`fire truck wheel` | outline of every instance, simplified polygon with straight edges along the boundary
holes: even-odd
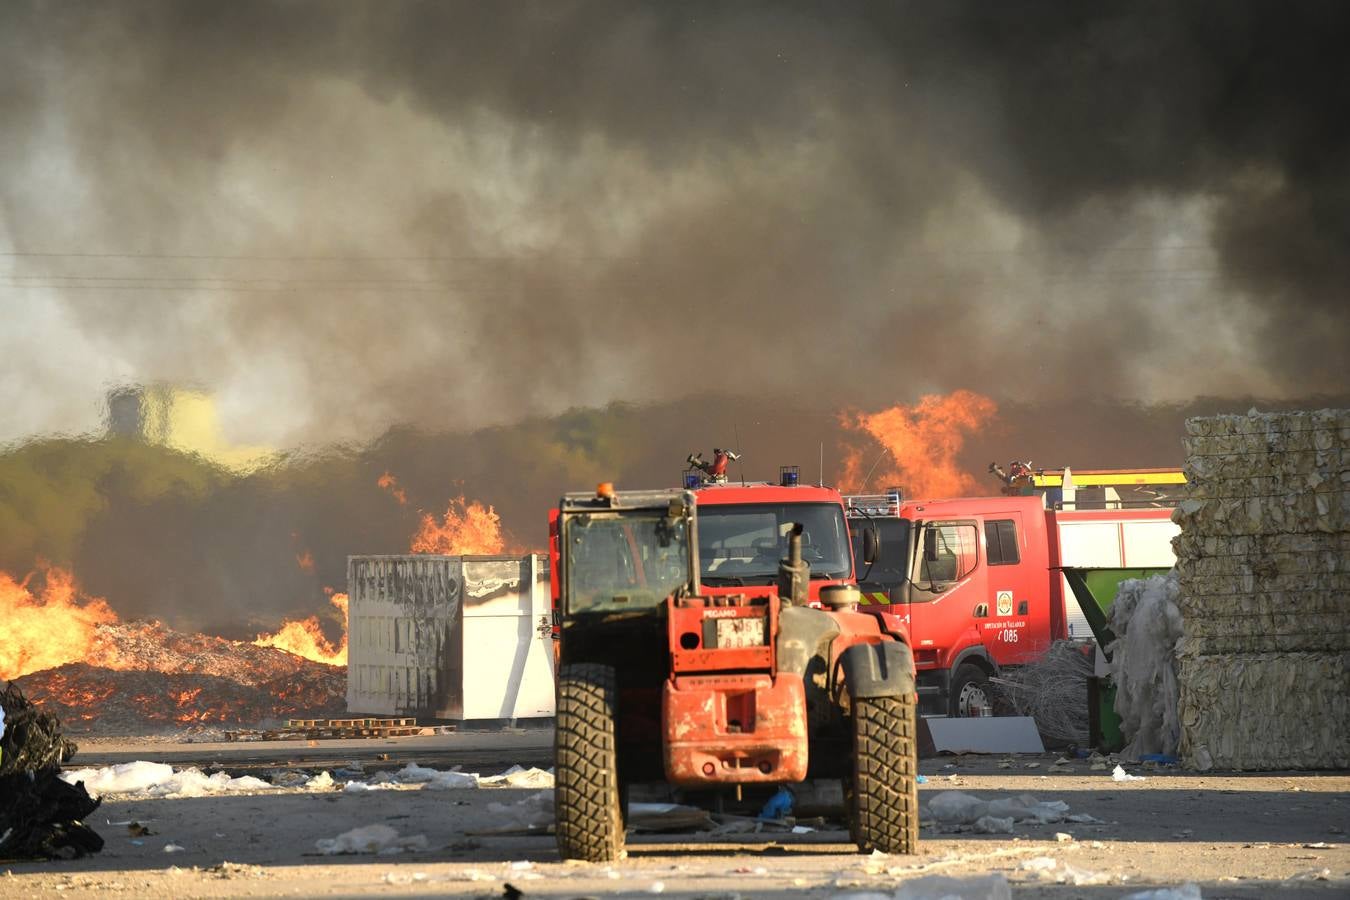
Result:
[[[978,666],[966,663],[959,666],[953,674],[950,691],[950,714],[954,717],[969,717],[980,714],[977,709],[992,706],[992,694],[988,674]]]
[[[596,664],[571,664],[563,667],[559,673],[555,727],[555,756],[556,777],[555,807],[557,844],[561,858],[597,862],[612,862],[620,859],[625,841],[617,765],[615,722],[617,696],[614,668]]]
[[[854,772],[849,791],[850,832],[862,851],[877,850],[887,853],[907,854],[916,852],[919,822],[917,782],[916,722],[915,697],[856,698],[852,700],[852,716],[854,727]]]

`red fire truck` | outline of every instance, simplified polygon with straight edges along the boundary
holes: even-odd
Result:
[[[992,705],[987,680],[1005,668],[1036,661],[1056,639],[1092,640],[1086,620],[1060,572],[1060,567],[1167,568],[1175,562],[1170,540],[1178,531],[1166,491],[1183,480],[1178,470],[1145,470],[1072,474],[1066,470],[1049,474],[1028,472],[1003,496],[909,501],[896,489],[881,495],[856,495],[845,497],[854,544],[861,548],[866,532],[874,532],[880,545],[872,566],[859,565],[858,578],[863,604],[893,612],[908,622],[914,652],[922,714],[961,716],[981,714]],[[1109,480],[1142,488],[1116,491]]]

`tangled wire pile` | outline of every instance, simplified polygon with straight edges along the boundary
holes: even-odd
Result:
[[[1032,717],[1043,739],[1048,742],[1059,742],[1085,746],[1089,740],[1089,714],[1087,698],[1087,679],[1092,674],[1093,666],[1090,643],[1057,640],[1039,661],[1004,672],[1001,676],[991,679],[1000,700],[1013,708],[1017,714]]]

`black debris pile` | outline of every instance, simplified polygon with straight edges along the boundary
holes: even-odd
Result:
[[[100,800],[90,797],[83,784],[71,785],[59,778],[62,763],[72,758],[77,746],[60,734],[59,720],[29,702],[13,683],[0,692],[4,731],[0,739],[0,859],[71,859],[102,850],[103,839],[81,821],[98,807]]]

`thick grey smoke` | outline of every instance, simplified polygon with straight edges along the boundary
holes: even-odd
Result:
[[[994,429],[967,442],[967,470],[1015,457],[1075,467],[1177,465],[1185,413],[1349,395],[1350,67],[1342,48],[1350,7],[1336,2],[905,3],[743,2],[339,3],[15,2],[0,4],[0,406],[0,568],[22,573],[40,556],[68,565],[121,611],[244,636],[287,612],[322,608],[322,586],[341,587],[347,553],[403,551],[419,517],[460,493],[495,504],[519,547],[542,546],[543,511],[559,492],[605,478],[628,484],[674,483],[684,453],[736,441],[747,454],[747,478],[772,477],[779,462],[837,471],[842,408],[872,409],[962,387],[993,396],[1002,409]],[[319,451],[245,478],[227,477],[152,448],[35,439],[97,430],[110,384],[186,383],[213,391],[230,442]],[[393,471],[413,498],[401,508],[374,481]]]
[[[233,439],[272,443],[372,437],[394,422],[468,428],[616,400],[659,401],[706,390],[804,395],[821,404],[873,406],[962,386],[1016,399],[1094,395],[1151,402],[1249,392],[1278,397],[1345,388],[1350,230],[1347,8],[1341,3],[939,3],[172,3],[5,3],[0,23],[0,299],[9,317],[3,397],[14,413],[1,439],[87,427],[106,382],[184,380],[216,390]]]

